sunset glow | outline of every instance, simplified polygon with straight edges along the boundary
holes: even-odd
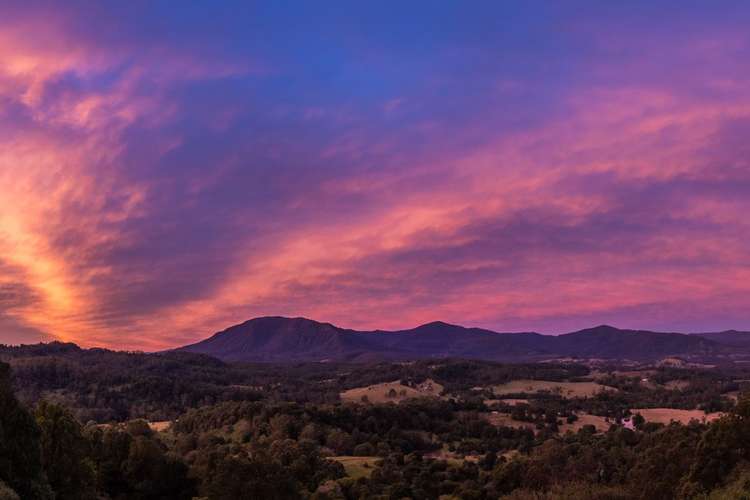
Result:
[[[629,2],[627,11],[611,2],[530,2],[503,7],[503,2],[458,3],[306,2],[294,8],[229,5],[176,6],[168,3],[6,2],[0,8],[0,343],[25,343],[55,339],[122,349],[156,350],[197,341],[227,326],[261,315],[303,316],[352,328],[404,328],[435,320],[507,331],[558,333],[602,323],[675,332],[750,328],[750,4],[727,2],[722,10],[703,2]]]

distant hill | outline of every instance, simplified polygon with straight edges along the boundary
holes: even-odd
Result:
[[[226,361],[292,362],[296,361],[345,360],[369,354],[380,355],[384,358],[389,357],[387,346],[378,344],[373,337],[351,330],[342,329],[328,323],[321,323],[303,318],[261,317],[231,327],[214,335],[207,340],[178,349],[182,351],[208,354]]]
[[[717,342],[705,338],[677,333],[668,333],[639,330],[625,330],[606,325],[586,329],[556,337],[557,345],[554,350],[558,354],[563,355],[593,358],[646,360],[671,356],[708,356],[722,353],[725,349]]]
[[[504,361],[533,361],[558,358],[593,358],[644,361],[655,360],[671,356],[694,358],[727,358],[737,354],[750,354],[750,333],[741,338],[731,336],[727,333],[693,335],[621,329],[605,325],[557,336],[534,333],[500,333],[478,328],[468,328],[441,322],[433,322],[409,330],[393,331],[359,331],[342,328],[304,318],[260,317],[226,329],[201,342],[179,348],[178,350],[214,356],[224,361],[269,362],[336,361],[354,362],[438,358],[462,358]]]
[[[693,334],[693,336],[703,338],[729,346],[736,347],[746,348],[750,349],[750,332],[731,330],[726,331],[709,333],[703,333]]]

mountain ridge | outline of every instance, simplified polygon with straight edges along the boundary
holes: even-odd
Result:
[[[442,358],[461,358],[500,361],[532,361],[564,357],[612,359],[646,361],[672,356],[711,358],[722,357],[729,358],[737,354],[750,354],[750,332],[738,332],[736,338],[727,332],[698,334],[622,329],[609,325],[602,325],[559,335],[546,335],[535,332],[503,333],[481,328],[470,328],[439,321],[429,322],[411,329],[359,331],[301,317],[263,316],[232,326],[198,342],[180,347],[174,350],[211,355],[227,362],[293,362],[326,361],[353,362]]]

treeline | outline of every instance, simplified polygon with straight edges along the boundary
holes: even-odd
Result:
[[[387,405],[302,405],[295,403],[270,404],[261,402],[251,403],[226,403],[191,411],[174,423],[173,430],[179,441],[195,443],[195,436],[211,436],[221,441],[241,435],[241,441],[268,444],[278,438],[312,442],[331,455],[379,456],[386,457],[392,453],[408,454],[416,452],[424,454],[447,447],[468,454],[496,453],[532,445],[538,438],[531,430],[492,426],[476,409],[459,402],[422,399]]]
[[[306,447],[328,454],[374,453],[382,458],[369,477],[321,479],[314,493],[310,487],[294,498],[336,499],[445,498],[490,499],[500,498],[523,499],[668,499],[747,498],[750,492],[750,401],[743,399],[734,412],[711,424],[665,425],[640,422],[637,431],[614,426],[608,432],[598,435],[590,425],[577,433],[560,436],[550,433],[525,434],[510,430],[491,430],[442,403],[421,403],[409,408],[398,406],[307,409],[292,405],[288,407],[266,407],[261,404],[227,404],[190,413],[174,427],[179,450],[194,469],[210,475],[212,469],[201,466],[207,456],[227,456],[226,449],[271,450],[281,447],[292,457]],[[449,461],[426,459],[425,454],[432,448],[429,442],[408,439],[420,430],[442,444],[471,442],[477,435],[498,446],[486,450],[479,460]],[[243,482],[261,480],[244,478],[232,480],[232,474],[223,474],[229,484],[223,485],[238,493]],[[521,451],[510,455],[502,452],[505,444]],[[503,441],[497,441],[502,432],[508,432]],[[447,426],[440,426],[440,419],[446,420]]]
[[[602,384],[618,388],[621,392],[604,395],[603,399],[608,407],[662,407],[686,409],[699,409],[709,412],[727,411],[734,405],[733,401],[723,396],[723,394],[740,389],[740,384],[734,381],[729,369],[718,370],[666,368],[660,368],[648,376],[647,382],[643,383],[642,376],[620,376],[610,375],[599,380]],[[682,384],[671,388],[666,385],[670,382],[678,382]]]
[[[437,379],[450,392],[467,399],[481,400],[480,396],[469,391],[472,386],[498,384],[520,378],[536,378],[548,380],[562,380],[587,374],[588,368],[578,365],[534,364],[505,365],[489,362],[447,360],[406,363],[348,364],[309,363],[293,364],[226,364],[214,358],[198,354],[171,352],[152,354],[110,351],[103,349],[82,349],[72,343],[51,343],[13,347],[0,345],[0,359],[13,366],[14,384],[18,398],[29,406],[41,400],[53,401],[70,409],[79,421],[118,422],[139,418],[155,421],[173,420],[189,409],[230,401],[292,401],[300,403],[331,404],[339,401],[339,392],[348,389],[401,379],[407,383],[419,383],[428,378]]]
[[[72,344],[52,343],[17,347],[0,346],[0,358],[12,364],[17,398],[30,407],[42,400],[54,402],[70,409],[80,422],[119,422],[140,418],[155,421],[173,420],[190,409],[231,401],[295,402],[321,405],[339,403],[339,392],[347,389],[400,380],[407,384],[417,384],[429,378],[437,381],[456,399],[480,407],[485,399],[493,399],[491,386],[519,379],[533,379],[557,381],[590,379],[589,369],[582,365],[546,363],[507,364],[460,360],[431,360],[408,363],[348,364],[307,363],[282,365],[274,364],[226,364],[208,356],[175,352],[153,354],[118,352],[99,349],[81,349]],[[534,411],[541,409],[564,418],[573,413],[582,412],[619,419],[634,407],[698,408],[707,411],[726,411],[734,403],[721,394],[741,388],[735,380],[749,375],[736,368],[730,375],[721,370],[659,369],[652,377],[655,384],[642,384],[639,377],[612,374],[601,382],[621,389],[616,393],[605,393],[586,399],[566,399],[554,394],[532,395]],[[684,380],[688,385],[679,389],[669,389],[659,385],[671,380]]]
[[[53,343],[0,349],[0,357],[13,367],[14,383],[19,399],[30,406],[43,399],[50,400],[70,408],[78,419],[85,422],[91,420],[98,422],[121,421],[136,418],[146,418],[150,420],[165,420],[174,418],[188,408],[212,404],[227,400],[256,400],[260,398],[259,392],[250,387],[239,385],[243,380],[239,374],[216,359],[206,356],[182,353],[147,354],[109,351],[102,349],[81,349],[72,344]]]
[[[188,469],[182,460],[169,452],[164,444],[155,436],[144,422],[136,422],[127,426],[101,428],[95,425],[82,426],[68,411],[58,405],[42,402],[30,413],[17,400],[11,390],[8,365],[0,362],[0,497],[4,500],[46,500],[61,499],[94,500],[103,498],[120,499],[192,498],[195,493],[195,482],[188,475]]]
[[[750,458],[750,403],[744,399],[733,413],[709,425],[693,424],[686,426],[675,424],[667,426],[646,423],[640,432],[617,427],[600,436],[585,431],[548,440],[527,456],[520,456],[497,467],[493,472],[493,478],[501,487],[501,493],[517,492],[512,498],[538,498],[534,492],[545,492],[552,498],[565,498],[553,492],[588,484],[590,489],[601,489],[615,496],[599,496],[595,498],[628,498],[643,499],[668,498],[746,498],[749,493],[747,469]],[[733,496],[732,491],[742,491],[738,496]]]

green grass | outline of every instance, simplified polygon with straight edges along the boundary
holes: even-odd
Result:
[[[584,397],[593,397],[598,393],[604,391],[616,391],[616,389],[593,382],[559,382],[536,380],[516,380],[500,385],[494,386],[493,391],[496,396],[501,396],[509,394],[531,394],[543,391],[560,394],[563,398]]]
[[[380,457],[362,456],[339,456],[337,457],[331,457],[331,459],[337,461],[343,465],[348,476],[354,479],[358,479],[362,477],[369,477],[376,466],[375,463],[380,460]]]

